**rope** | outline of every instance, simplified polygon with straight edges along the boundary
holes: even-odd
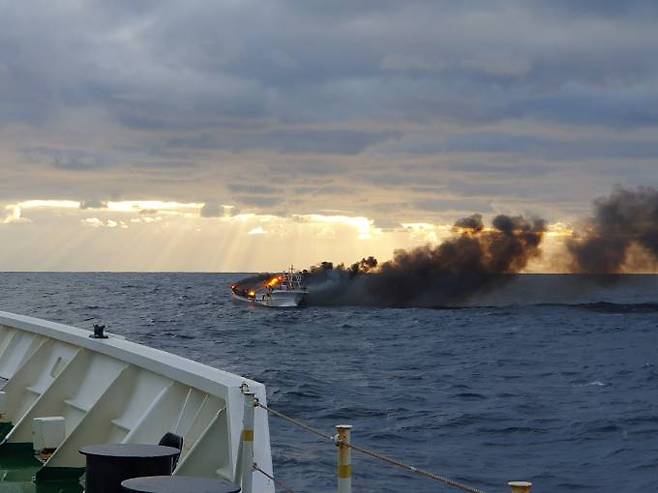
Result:
[[[335,442],[335,437],[332,435],[328,435],[324,432],[295,419],[287,416],[264,405],[257,401],[256,402],[256,406],[262,408],[268,412],[303,429],[322,438]]]
[[[348,447],[371,457],[382,461],[401,468],[420,476],[422,476],[471,493],[484,493],[482,490],[469,486],[443,476],[403,463],[374,451],[349,443],[343,443],[339,445]]]
[[[279,480],[277,480],[271,475],[262,469],[255,463],[254,462],[253,467],[254,470],[259,472],[269,479],[274,482],[275,485],[281,488],[283,488],[284,491],[288,493],[296,493],[286,485],[283,481]]]
[[[333,442],[338,446],[345,446],[369,456],[408,471],[419,476],[425,477],[452,487],[460,489],[469,493],[485,493],[481,490],[448,478],[401,462],[369,449],[365,448],[349,443],[340,442],[335,435],[329,435],[298,420],[290,417],[272,409],[256,401],[255,406],[260,407],[272,414],[311,433]]]

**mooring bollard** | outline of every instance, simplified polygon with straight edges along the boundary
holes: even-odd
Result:
[[[252,493],[253,487],[253,478],[254,450],[253,446],[254,436],[254,418],[255,396],[253,392],[248,390],[244,392],[244,411],[243,420],[242,443],[242,493]]]
[[[507,483],[511,488],[513,493],[530,493],[532,486],[532,482],[522,481],[511,481]]]
[[[349,446],[351,439],[351,425],[336,425],[337,435],[336,443],[337,447],[337,493],[351,493],[352,466],[351,465],[351,449]]]

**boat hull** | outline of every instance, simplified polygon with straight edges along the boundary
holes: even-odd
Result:
[[[233,294],[233,299],[239,301],[261,306],[272,308],[295,308],[303,306],[306,300],[306,292],[298,290],[276,290],[271,293],[258,293],[253,297],[247,297],[234,293]]]
[[[245,402],[242,388],[246,384],[262,403],[266,403],[265,387],[260,383],[158,350],[131,342],[111,333],[107,338],[92,339],[89,332],[73,327],[0,311],[0,430],[4,436],[0,445],[0,456],[18,447],[33,448],[33,420],[42,417],[61,417],[65,422],[64,436],[52,453],[44,458],[36,476],[38,480],[54,479],[65,473],[82,474],[85,458],[77,452],[84,446],[105,443],[157,443],[166,432],[174,432],[185,439],[176,474],[228,479],[240,483],[240,448]],[[255,418],[254,460],[269,473],[272,469],[267,413],[257,412]],[[274,493],[274,483],[258,473],[254,478],[254,491]]]

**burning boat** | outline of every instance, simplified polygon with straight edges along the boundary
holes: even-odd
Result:
[[[267,307],[289,308],[302,306],[305,302],[306,298],[307,290],[303,283],[303,277],[302,273],[297,271],[291,266],[289,271],[276,275],[255,285],[248,286],[244,286],[240,284],[232,284],[231,289],[233,299]]]

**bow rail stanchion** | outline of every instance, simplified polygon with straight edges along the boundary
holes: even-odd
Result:
[[[246,387],[243,392],[244,396],[244,409],[243,420],[242,443],[242,493],[253,493],[254,454],[254,410],[256,403],[255,394]]]
[[[337,457],[337,493],[351,493],[352,466],[351,465],[351,448],[350,446],[352,425],[336,425],[337,435],[336,434]]]
[[[531,482],[523,481],[511,481],[507,483],[511,487],[512,493],[531,493],[532,484]]]

